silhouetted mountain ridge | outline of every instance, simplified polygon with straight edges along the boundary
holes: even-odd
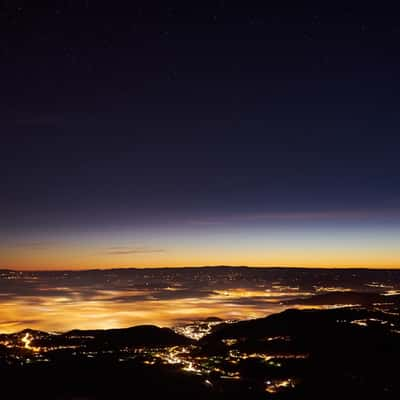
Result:
[[[212,333],[203,338],[203,341],[212,341],[231,338],[260,338],[270,336],[295,335],[304,335],[313,336],[317,333],[323,332],[338,328],[338,321],[344,321],[349,324],[353,321],[368,318],[380,316],[380,312],[376,312],[362,308],[341,308],[325,310],[309,309],[310,310],[289,309],[279,313],[270,315],[264,318],[240,321],[235,323],[229,324],[225,323],[219,325],[214,328]]]
[[[139,325],[127,328],[102,330],[80,330],[78,329],[58,334],[53,334],[31,329],[25,329],[17,333],[0,335],[0,340],[21,340],[25,334],[29,334],[35,338],[32,342],[33,346],[45,347],[82,345],[92,349],[120,348],[125,346],[142,347],[150,346],[152,347],[163,346],[186,345],[192,343],[192,340],[182,335],[175,333],[172,329],[166,328],[162,328],[152,325]]]
[[[176,333],[172,329],[166,328],[162,328],[152,325],[140,325],[132,327],[116,329],[100,330],[73,330],[60,335],[67,340],[76,339],[80,341],[89,339],[99,343],[121,345],[139,346],[160,345],[160,346],[173,345],[179,345],[190,344],[192,340]]]

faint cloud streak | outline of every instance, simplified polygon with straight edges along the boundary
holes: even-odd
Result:
[[[15,244],[14,247],[32,250],[46,250],[55,246],[56,244],[55,242],[43,241],[34,241],[30,242],[23,242]]]
[[[232,222],[253,221],[308,221],[329,220],[364,219],[362,220],[377,218],[400,218],[400,210],[395,209],[393,210],[355,210],[302,212],[271,212],[261,213],[239,214],[233,214],[225,216],[190,220],[189,223],[197,225],[218,225]]]
[[[108,248],[105,253],[109,255],[120,255],[141,254],[162,253],[163,253],[167,250],[160,248],[138,247],[117,246],[113,246]]]

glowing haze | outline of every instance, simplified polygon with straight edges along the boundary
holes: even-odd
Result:
[[[209,267],[201,268],[118,269],[75,271],[0,271],[0,332],[15,332],[29,327],[48,331],[64,331],[76,328],[86,329],[127,327],[142,324],[155,324],[161,326],[175,326],[210,317],[218,317],[224,319],[244,319],[263,316],[290,307],[309,307],[310,295],[320,295],[311,307],[336,307],[345,304],[358,304],[360,291],[392,295],[399,292],[399,270],[310,269],[284,268]]]

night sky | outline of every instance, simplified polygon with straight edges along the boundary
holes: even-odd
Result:
[[[205,2],[143,1],[116,2],[88,1],[37,1],[1,1],[0,18],[1,123],[0,170],[0,268],[96,268],[138,266],[252,265],[400,267],[400,165],[398,158],[400,143],[400,27],[399,10],[386,8],[384,4],[341,6],[335,2],[316,2],[314,6],[291,5],[285,2]]]

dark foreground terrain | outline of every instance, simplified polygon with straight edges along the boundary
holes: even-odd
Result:
[[[400,382],[398,378],[398,362],[400,358],[400,329],[398,296],[368,296],[368,301],[363,301],[363,306],[318,310],[314,309],[300,310],[292,309],[264,318],[226,324],[215,319],[198,323],[212,327],[210,333],[196,341],[169,329],[152,326],[141,326],[125,329],[81,331],[76,330],[61,334],[54,334],[30,330],[8,335],[0,335],[0,369],[3,394],[8,392],[7,399],[128,399],[132,398],[219,399],[239,398],[310,399],[366,398],[370,399],[400,399]]]

